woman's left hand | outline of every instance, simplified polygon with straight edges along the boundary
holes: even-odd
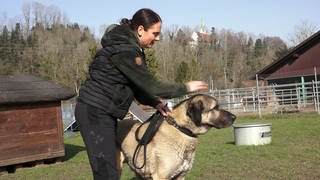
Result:
[[[163,103],[159,103],[156,107],[157,110],[164,116],[168,116],[169,114],[169,112],[171,112],[169,108],[165,105]]]

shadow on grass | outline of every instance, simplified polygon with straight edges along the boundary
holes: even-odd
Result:
[[[230,141],[225,143],[228,144],[235,145],[235,142],[234,141]]]
[[[65,155],[62,159],[62,161],[69,161],[67,160],[71,159],[79,153],[79,152],[87,150],[86,149],[86,148],[82,146],[75,145],[69,144],[65,144]]]

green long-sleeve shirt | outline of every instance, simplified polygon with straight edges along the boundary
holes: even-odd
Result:
[[[126,52],[115,55],[113,58],[112,56],[112,61],[119,70],[134,84],[141,90],[150,94],[156,96],[163,98],[170,98],[179,96],[187,94],[187,89],[185,85],[180,83],[173,84],[160,81],[150,74],[146,67],[145,60],[139,54],[130,52]]]

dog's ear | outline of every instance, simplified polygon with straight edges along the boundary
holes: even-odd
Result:
[[[202,116],[201,118],[202,114],[203,110],[204,110],[204,106],[202,101],[200,100],[196,102],[189,101],[191,102],[188,103],[187,112],[187,116],[189,116],[196,126],[200,126],[201,124]]]

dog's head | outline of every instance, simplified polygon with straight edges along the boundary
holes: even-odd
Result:
[[[208,95],[199,94],[191,97],[179,105],[184,107],[186,116],[187,117],[183,123],[188,128],[197,134],[203,134],[213,127],[218,129],[228,127],[232,125],[236,118],[235,115],[225,110],[219,108],[217,100],[213,97]]]

